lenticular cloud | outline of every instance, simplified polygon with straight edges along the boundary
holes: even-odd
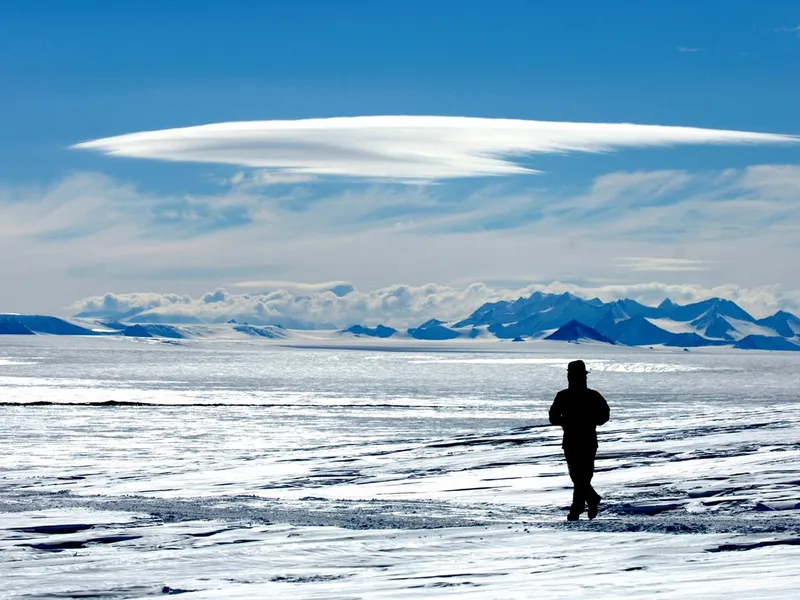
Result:
[[[800,137],[788,135],[653,125],[553,122],[505,119],[429,116],[368,116],[282,121],[233,122],[135,133],[83,142],[72,148],[96,150],[110,155],[173,161],[217,163],[311,175],[408,181],[428,181],[451,178],[537,173],[513,159],[538,153],[597,152],[626,148],[692,144],[758,144],[799,142]]]

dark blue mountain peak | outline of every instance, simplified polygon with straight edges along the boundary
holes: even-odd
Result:
[[[703,332],[707,337],[728,340],[734,339],[730,332],[736,331],[734,326],[723,316],[712,309],[691,323],[695,327]]]
[[[0,315],[0,317],[11,316],[25,327],[34,332],[55,335],[95,335],[96,333],[90,329],[69,322],[63,319],[51,316],[43,315],[27,315]]]
[[[740,349],[759,350],[800,351],[800,345],[794,343],[782,337],[757,335],[750,335],[743,338],[734,344],[734,347]]]
[[[0,335],[34,335],[34,333],[21,322],[10,315],[0,315]]]
[[[365,336],[381,338],[386,338],[390,337],[396,333],[396,329],[382,325],[378,325],[373,328],[366,327],[361,325],[354,325],[344,330],[344,332],[359,336],[363,335]]]
[[[154,336],[142,325],[137,324],[125,328],[122,332],[122,335],[126,337],[133,337],[150,338]]]
[[[419,327],[415,328],[410,328],[406,331],[412,338],[423,340],[447,340],[461,337],[461,333],[442,325],[443,322],[435,319],[431,319]]]
[[[439,326],[444,324],[445,322],[441,320],[433,318],[434,319],[430,319],[419,326],[418,329],[429,328]]]
[[[187,336],[176,328],[168,325],[160,324],[136,324],[127,327],[122,331],[122,335],[128,337],[161,337],[175,339],[182,339]]]
[[[667,298],[666,298],[656,307],[660,310],[664,311],[668,311],[674,308],[676,305],[671,299]]]
[[[556,296],[558,302],[568,302],[577,301],[586,302],[586,301],[573,294],[569,292],[565,292]]]
[[[590,340],[612,344],[614,344],[614,342],[596,330],[576,320],[571,320],[544,339],[549,340],[554,340],[576,342],[584,340]]]
[[[734,302],[726,299],[715,297],[706,300],[685,305],[677,305],[673,303],[670,309],[664,309],[665,316],[677,321],[693,321],[709,311],[713,310],[715,315],[730,317],[740,320],[754,323],[755,319]]]
[[[791,338],[800,335],[800,318],[791,313],[781,310],[779,310],[772,316],[761,319],[756,322],[760,325],[774,329],[780,336]]]

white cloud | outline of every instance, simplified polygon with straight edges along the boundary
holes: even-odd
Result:
[[[298,173],[294,173],[264,170],[255,170],[250,172],[238,171],[232,177],[221,182],[244,188],[254,188],[272,185],[279,185],[294,184],[310,182],[315,180],[315,176]]]
[[[667,296],[681,304],[699,301],[713,297],[723,297],[737,302],[756,316],[766,316],[781,308],[796,311],[800,308],[800,294],[784,294],[778,286],[747,288],[730,284],[710,287],[656,282],[615,285],[582,286],[555,281],[547,285],[537,284],[512,288],[494,288],[480,282],[465,287],[431,284],[419,286],[395,285],[369,291],[354,290],[345,296],[339,296],[327,290],[308,294],[298,294],[283,290],[257,294],[230,294],[221,288],[195,299],[173,294],[112,294],[84,299],[74,305],[76,311],[108,309],[124,311],[140,306],[150,313],[175,317],[195,317],[203,320],[222,321],[234,318],[240,321],[283,324],[291,327],[297,323],[322,324],[343,327],[357,323],[372,325],[380,323],[403,327],[416,325],[431,318],[453,321],[461,319],[486,302],[515,299],[539,291],[554,293],[570,292],[586,299],[597,297],[604,301],[631,298],[650,305],[657,305]]]
[[[622,257],[617,259],[616,263],[633,271],[645,271],[649,272],[668,271],[701,271],[709,269],[709,261],[705,261],[681,258],[636,257]]]
[[[326,292],[331,292],[338,296],[344,296],[354,291],[355,287],[350,282],[342,281],[311,283],[292,282],[271,280],[254,280],[231,283],[231,287],[254,289],[260,290],[262,292],[268,292],[280,290],[285,290],[295,294],[310,294]]]
[[[76,174],[47,187],[0,187],[0,255],[12,259],[0,261],[0,312],[56,312],[76,298],[146,290],[201,299],[204,293],[222,286],[234,297],[287,290],[295,299],[334,290],[325,297],[351,294],[347,281],[363,289],[381,289],[399,280],[420,288],[425,282],[518,281],[612,282],[625,285],[656,279],[666,284],[694,284],[708,288],[731,281],[752,290],[780,282],[785,290],[800,289],[800,214],[800,167],[793,165],[762,165],[739,170],[704,173],[677,171],[613,173],[582,183],[585,191],[576,194],[550,189],[521,189],[498,182],[466,194],[448,193],[447,186],[367,186],[312,195],[312,208],[298,207],[310,197],[293,189],[290,194],[272,188],[256,193],[234,189],[207,195],[159,195],[95,174]],[[244,218],[239,225],[218,227],[229,211]],[[671,257],[684,262],[646,261],[640,257]],[[207,304],[225,309],[232,301]],[[633,257],[640,261],[621,263],[617,259]],[[291,281],[321,282],[325,284],[295,284]],[[342,315],[374,314],[344,311]]]
[[[336,289],[349,288],[349,293],[343,294],[327,289],[331,284],[309,284],[284,282],[289,289],[278,289],[268,292],[244,294],[232,294],[220,288],[194,299],[174,294],[107,294],[82,300],[73,305],[75,312],[107,310],[127,311],[138,306],[150,313],[175,317],[196,317],[203,320],[222,321],[234,318],[241,321],[278,323],[290,326],[297,323],[331,324],[338,327],[359,323],[388,323],[400,326],[416,324],[419,319],[426,320],[433,317],[457,318],[466,310],[472,310],[487,300],[501,298],[504,292],[491,290],[481,283],[462,288],[431,284],[419,286],[395,285],[363,293],[347,282],[338,282]]]
[[[756,195],[761,198],[782,199],[795,204],[800,190],[800,165],[759,165],[745,168],[737,185],[751,192],[751,195]]]
[[[102,296],[88,298],[76,304],[83,311],[103,311],[124,313],[134,309],[152,310],[161,307],[170,307],[180,304],[190,304],[195,301],[189,296],[174,294],[144,293],[135,293],[121,294],[107,293]]]
[[[677,49],[679,52],[686,53],[694,53],[699,52],[703,50],[703,48],[697,47],[682,46],[678,46]]]
[[[291,176],[333,176],[414,182],[466,177],[536,173],[511,158],[541,153],[592,152],[612,151],[618,148],[663,146],[683,144],[762,144],[799,142],[798,136],[685,127],[628,124],[553,122],[506,119],[430,116],[365,116],[287,121],[232,122],[128,134],[75,144],[73,148],[96,150],[109,155],[163,160],[229,164],[266,170],[259,176],[267,179]]]
[[[791,27],[785,27],[777,28],[776,31],[779,32],[784,32],[797,33],[800,38],[800,25],[797,26]]]
[[[656,171],[617,172],[599,176],[595,178],[590,189],[585,193],[569,200],[568,204],[584,209],[605,206],[610,206],[616,209],[622,209],[644,203],[650,203],[682,188],[692,181],[692,175],[686,171],[664,170]]]

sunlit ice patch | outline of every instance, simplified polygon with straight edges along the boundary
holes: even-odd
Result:
[[[30,365],[37,364],[36,361],[26,360],[16,360],[12,358],[0,358],[0,366],[15,366]]]
[[[569,363],[570,359],[550,358],[449,358],[426,357],[422,358],[416,358],[409,361],[410,363],[423,364],[492,364],[503,365],[526,364],[557,365],[565,365]]]
[[[605,361],[587,361],[587,369],[590,371],[616,373],[646,373],[697,372],[714,370],[707,367],[696,365],[687,365],[664,363],[657,363],[635,362],[628,363]]]

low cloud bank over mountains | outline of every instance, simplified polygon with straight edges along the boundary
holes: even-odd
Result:
[[[543,339],[631,345],[661,345],[682,347],[731,346],[745,349],[800,350],[800,318],[788,311],[774,308],[782,302],[765,290],[743,290],[732,286],[715,289],[737,297],[740,302],[717,296],[695,300],[693,296],[707,296],[710,291],[686,286],[647,284],[628,287],[641,298],[602,299],[583,287],[583,297],[569,291],[556,292],[528,287],[523,294],[476,284],[462,289],[433,285],[413,287],[400,285],[363,293],[347,282],[334,282],[247,294],[232,294],[221,288],[197,298],[173,294],[111,294],[87,299],[77,304],[78,312],[71,321],[32,315],[0,315],[0,332],[23,334],[27,332],[73,335],[123,335],[133,337],[179,338],[219,334],[222,330],[250,337],[279,338],[291,336],[290,329],[337,330],[344,336],[375,338],[406,338],[441,341],[462,338],[514,340]],[[657,304],[639,300],[671,288],[677,298],[664,299]],[[619,288],[598,288],[594,291],[613,298]],[[760,310],[755,315],[746,308],[748,304]],[[547,288],[574,287],[564,284],[553,284]]]
[[[463,287],[435,284],[419,285],[394,285],[364,292],[345,280],[306,284],[277,281],[246,282],[248,287],[260,291],[235,294],[222,287],[198,297],[176,294],[138,293],[122,294],[109,293],[81,300],[70,308],[76,317],[126,320],[136,323],[221,323],[232,319],[258,324],[279,325],[290,328],[319,329],[345,328],[355,324],[370,326],[382,324],[398,328],[414,327],[430,319],[439,319],[445,322],[457,322],[487,303],[525,298],[536,292],[559,294],[567,292],[586,300],[596,298],[606,303],[625,298],[653,307],[668,298],[679,304],[689,304],[717,297],[733,301],[755,317],[766,317],[781,309],[793,312],[800,311],[800,297],[783,294],[776,287],[743,288],[732,284],[706,288],[696,285],[667,284],[655,282],[624,285],[584,286],[557,282],[546,285],[505,286],[476,283]]]

